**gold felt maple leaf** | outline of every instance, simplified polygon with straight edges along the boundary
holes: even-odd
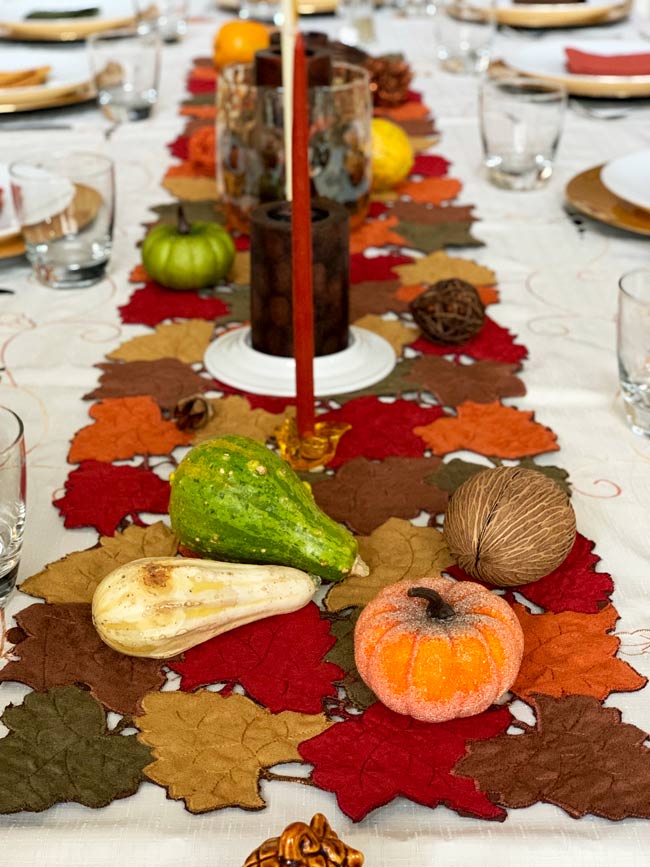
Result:
[[[490,285],[496,283],[496,275],[492,270],[468,259],[448,256],[444,251],[436,251],[412,263],[396,266],[393,270],[398,273],[403,284],[407,285],[422,284],[433,284],[444,279],[458,278],[466,281],[476,286],[483,285]]]
[[[111,359],[128,361],[141,360],[154,360],[162,358],[176,358],[189,364],[201,361],[210,342],[214,330],[211,322],[198,319],[191,319],[169,324],[160,324],[156,326],[155,333],[136,337],[123,343],[106,356]]]
[[[374,314],[368,314],[354,321],[355,326],[371,331],[385,339],[392,347],[397,357],[401,357],[404,347],[416,341],[421,333],[419,328],[406,324],[399,320],[388,320]]]
[[[179,692],[156,692],[147,694],[141,703],[145,713],[134,720],[141,731],[139,739],[151,748],[156,761],[144,768],[147,777],[166,788],[171,799],[183,799],[189,811],[196,813],[237,805],[247,809],[261,809],[266,805],[259,792],[259,781],[263,770],[280,763],[301,761],[297,745],[326,730],[331,724],[322,714],[310,715],[288,711],[272,714],[244,696],[235,694],[225,697],[206,689],[190,694]]]
[[[294,415],[296,410],[290,406],[285,413],[274,414],[260,408],[252,409],[247,399],[241,396],[235,395],[217,399],[210,399],[211,415],[206,425],[196,431],[191,443],[195,445],[206,440],[226,434],[235,434],[244,436],[264,442],[272,436],[287,414]]]

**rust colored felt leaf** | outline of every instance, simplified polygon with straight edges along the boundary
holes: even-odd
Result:
[[[421,180],[404,182],[398,185],[395,189],[399,196],[407,196],[415,202],[426,203],[437,205],[455,198],[460,192],[462,188],[461,182],[455,178],[441,177],[429,177]]]
[[[361,253],[369,247],[382,247],[390,244],[400,246],[405,246],[405,238],[393,231],[399,220],[395,217],[390,217],[386,219],[368,221],[350,234],[350,253]]]
[[[111,359],[127,361],[146,360],[155,360],[163,358],[174,358],[189,364],[202,361],[213,332],[213,323],[203,320],[194,319],[170,324],[163,324],[156,326],[154,333],[136,337],[123,343],[106,356]]]
[[[93,624],[90,604],[46,604],[35,603],[16,614],[16,621],[24,636],[15,646],[13,653],[19,659],[10,661],[0,672],[0,682],[17,681],[42,692],[50,688],[82,683],[88,685],[93,696],[107,708],[121,714],[132,714],[136,712],[140,700],[145,693],[159,689],[165,681],[161,660],[156,660],[132,657],[116,652],[102,642]]]
[[[349,607],[364,606],[383,588],[402,579],[413,579],[437,574],[453,562],[441,533],[430,527],[416,527],[407,521],[396,518],[391,518],[368,536],[359,538],[359,554],[369,567],[369,575],[364,577],[356,576],[347,579],[332,588],[325,599],[326,609],[336,611]]]
[[[225,698],[211,691],[202,690],[195,693],[165,692],[148,694],[142,702],[144,713],[135,720],[141,732],[139,739],[153,749],[154,762],[145,768],[146,777],[167,788],[169,798],[184,800],[187,809],[196,814],[229,806],[256,810],[266,806],[258,788],[265,769],[281,763],[300,761],[298,747],[300,743],[326,730],[331,725],[322,714],[308,715],[287,711],[274,715],[238,693]]]
[[[0,740],[0,813],[7,814],[23,811],[40,812],[55,804],[71,801],[93,808],[98,808],[135,793],[143,779],[143,767],[152,760],[148,749],[133,735],[124,736],[119,731],[109,731],[103,709],[85,690],[71,686],[26,695],[22,705],[7,707],[0,720],[10,733]],[[12,855],[2,859],[16,864],[16,856]]]
[[[192,439],[193,446],[208,439],[227,434],[235,434],[252,438],[264,442],[271,437],[287,413],[273,414],[263,409],[251,409],[249,402],[245,397],[233,395],[219,399],[212,399],[208,400],[212,413],[208,423],[195,432]],[[295,411],[289,409],[290,414]]]
[[[188,365],[174,358],[162,358],[155,361],[111,362],[96,365],[102,372],[99,386],[93,391],[84,395],[84,399],[98,400],[102,399],[148,395],[164,410],[172,410],[180,400],[211,388],[210,381],[200,376]]]
[[[445,417],[437,420],[426,426],[414,428],[414,433],[422,437],[427,446],[436,454],[442,455],[459,450],[468,450],[488,456],[513,459],[558,450],[555,434],[548,428],[534,421],[532,412],[504,406],[499,403],[480,404],[468,401],[458,407],[458,415],[454,418]]]
[[[368,314],[352,323],[357,327],[364,328],[382,337],[390,344],[398,358],[402,357],[404,347],[414,342],[420,335],[420,329],[414,326],[406,324],[399,320],[389,320],[373,314]]]
[[[440,463],[439,458],[388,458],[381,462],[372,462],[360,456],[341,466],[335,475],[313,484],[312,489],[316,502],[331,517],[340,522],[345,523],[357,534],[369,534],[392,516],[407,519],[415,518],[423,510],[433,514],[444,512],[449,496],[443,491],[425,482],[426,477],[435,472]]]
[[[644,686],[647,681],[627,663],[615,657],[621,643],[616,636],[610,634],[619,618],[616,609],[610,604],[595,614],[584,614],[570,611],[558,613],[530,614],[525,607],[515,603],[513,607],[524,632],[524,654],[521,667],[512,691],[527,702],[536,694],[545,694],[559,697],[575,694],[590,695],[602,701],[612,692],[636,691]]]
[[[471,364],[457,364],[438,356],[430,355],[415,359],[413,366],[406,379],[415,383],[434,394],[442,405],[457,406],[467,401],[482,403],[494,402],[503,397],[523,396],[526,392],[524,382],[513,374],[519,365],[487,361],[481,361]]]
[[[411,264],[397,265],[392,269],[397,273],[404,284],[409,285],[422,283],[432,284],[444,279],[459,278],[475,285],[490,285],[496,283],[496,275],[492,270],[471,260],[448,256],[444,251],[438,251],[417,260]]]
[[[128,459],[136,455],[168,455],[174,448],[191,443],[191,435],[180,431],[174,423],[162,420],[160,408],[150,396],[110,398],[93,405],[88,413],[96,422],[79,430],[73,439],[68,457],[69,463],[79,463],[85,460],[111,461]]]
[[[35,597],[40,597],[51,603],[90,603],[97,585],[101,579],[119,566],[144,557],[170,557],[176,554],[179,542],[173,531],[160,521],[147,527],[132,526],[112,536],[101,536],[96,547],[72,553],[63,558],[49,564],[41,571],[26,579],[20,586],[21,591]]]
[[[635,726],[621,721],[621,711],[616,708],[605,708],[592,696],[576,695],[560,699],[540,694],[532,703],[536,714],[536,727],[520,724],[525,732],[514,735],[501,734],[489,740],[470,742],[468,754],[455,765],[454,775],[473,777],[479,787],[494,803],[513,808],[527,807],[539,802],[554,804],[575,818],[591,814],[614,820],[630,817],[650,818],[650,751],[645,744],[648,734]]]
[[[331,625],[331,634],[336,638],[336,642],[324,659],[337,665],[344,673],[343,679],[335,682],[345,689],[348,699],[357,709],[364,710],[377,701],[377,697],[361,678],[356,667],[354,655],[354,629],[361,609],[353,609],[347,616],[334,619]]]
[[[368,314],[380,315],[390,311],[400,313],[408,311],[408,302],[398,299],[395,294],[400,284],[398,280],[383,280],[379,281],[366,281],[350,285],[350,306],[349,310],[350,320],[354,321]]]

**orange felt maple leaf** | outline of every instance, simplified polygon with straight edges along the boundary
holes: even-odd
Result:
[[[589,695],[603,701],[611,692],[636,691],[644,687],[648,680],[639,674],[627,663],[615,657],[621,642],[616,636],[607,634],[613,630],[619,614],[611,604],[593,615],[568,611],[557,613],[531,614],[524,606],[514,603],[513,607],[524,632],[524,653],[521,667],[512,691],[525,701],[535,694],[545,694],[560,698],[574,694]]]
[[[89,413],[96,422],[81,429],[73,439],[68,457],[69,463],[79,463],[85,460],[94,460],[108,462],[127,459],[139,454],[168,454],[176,446],[189,445],[193,434],[180,431],[172,422],[163,421],[158,403],[148,396],[106,399],[92,406]]]
[[[187,116],[202,119],[209,119],[211,120],[216,118],[216,106],[201,104],[198,105],[186,104],[180,107],[179,112],[180,116]]]
[[[461,182],[455,178],[439,177],[429,177],[422,180],[404,182],[396,186],[395,191],[399,196],[409,196],[413,201],[430,203],[436,205],[456,197],[460,192],[462,188]]]
[[[458,416],[440,418],[428,425],[414,428],[414,433],[422,438],[434,454],[442,455],[459,450],[466,449],[486,456],[513,459],[558,450],[555,434],[549,429],[533,420],[533,412],[504,406],[498,402],[483,404],[468,401],[458,406]]]
[[[129,282],[134,283],[146,282],[149,278],[142,264],[136,264],[132,269],[129,275]]]
[[[374,116],[387,118],[396,122],[403,120],[413,120],[423,118],[429,116],[429,109],[424,103],[412,102],[407,102],[402,105],[395,107],[388,108],[384,107],[375,107],[373,111]]]
[[[196,172],[211,177],[215,175],[215,128],[213,124],[199,126],[188,138],[188,154],[190,163]]]
[[[400,222],[397,217],[391,217],[386,219],[370,221],[365,223],[350,235],[350,253],[362,253],[369,247],[381,247],[388,244],[395,244],[399,246],[406,246],[407,242],[402,236],[391,230]]]

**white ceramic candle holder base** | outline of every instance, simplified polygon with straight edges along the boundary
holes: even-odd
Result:
[[[204,365],[210,374],[224,384],[250,393],[291,397],[295,396],[295,360],[291,357],[275,356],[256,351],[251,344],[250,327],[246,326],[225,333],[211,343],[204,357]],[[351,326],[348,346],[344,351],[314,358],[314,392],[317,397],[352,392],[369,386],[386,377],[394,368],[396,361],[394,350],[385,339],[367,329]]]

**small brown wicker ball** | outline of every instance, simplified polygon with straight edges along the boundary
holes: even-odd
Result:
[[[530,583],[550,573],[562,563],[573,546],[576,533],[575,514],[567,496],[552,479],[535,470],[513,467],[501,467],[480,472],[461,485],[450,498],[445,518],[444,535],[448,548],[460,567],[473,577],[497,586],[515,586]]]
[[[439,281],[414,299],[409,305],[412,315],[426,337],[438,344],[459,344],[466,341],[480,330],[484,322],[485,316],[484,307],[477,291],[473,285],[461,279],[452,278]]]

